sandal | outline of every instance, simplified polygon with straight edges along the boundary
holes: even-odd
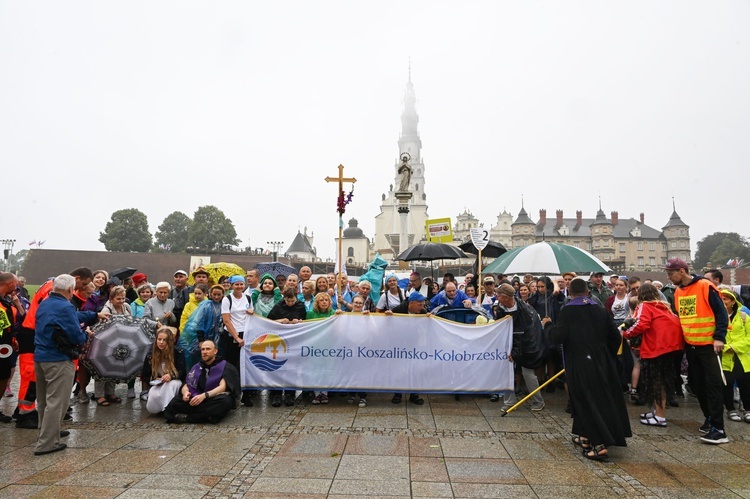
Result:
[[[653,412],[648,412],[646,413],[641,413],[639,416],[640,419],[647,419],[651,418],[655,416],[655,413]]]
[[[114,395],[108,395],[110,396],[106,396],[106,400],[111,403],[121,403],[122,401],[122,399]]]
[[[96,400],[97,405],[101,406],[105,406],[105,407],[110,405],[110,402],[105,397],[101,397]]]
[[[500,398],[499,395],[500,394],[492,394],[489,399],[490,402],[498,402]]]
[[[599,462],[607,460],[608,455],[606,446],[602,444],[594,447],[589,450],[583,449],[583,456],[590,460],[601,461]]]
[[[586,437],[578,436],[573,436],[572,439],[572,443],[577,446],[585,450],[590,450],[591,448],[589,441]]]
[[[732,421],[738,422],[743,420],[740,416],[738,411],[734,410],[728,412],[728,418]]]
[[[667,422],[665,418],[658,417],[658,416],[653,415],[650,417],[640,419],[640,423],[644,425],[650,426],[665,427],[667,426]]]

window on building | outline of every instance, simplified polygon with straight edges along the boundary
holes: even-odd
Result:
[[[643,249],[643,244],[642,242],[638,242],[637,245],[637,249],[638,251],[642,251]]]
[[[662,249],[663,251],[667,251],[668,247],[667,248],[667,243],[662,243]]]
[[[650,257],[649,261],[651,266],[655,266],[655,259],[654,257]]]
[[[638,265],[639,267],[643,267],[644,265],[644,261],[643,257],[638,257]]]
[[[685,241],[681,241],[680,243],[680,247],[683,248],[687,247],[686,246],[686,245]]]
[[[598,239],[596,242],[595,240],[594,246],[595,248],[599,248],[600,243],[599,243]]]
[[[649,251],[655,251],[655,245],[652,241],[650,244],[649,242]]]
[[[604,253],[606,254],[603,255],[603,259],[605,260],[609,260],[609,254]]]
[[[597,228],[594,229],[594,234],[599,234],[599,229]]]
[[[577,248],[580,248],[580,243],[579,241],[575,241],[574,243],[573,241],[573,246]]]
[[[620,253],[625,253],[626,249],[626,244],[624,243],[619,243],[619,249]]]
[[[676,246],[676,242],[673,241],[671,244],[672,249],[673,248],[676,248],[677,244]]]
[[[354,255],[354,249],[353,247],[349,247],[347,251],[347,256],[349,257],[353,257]]]
[[[592,248],[592,244],[589,242],[586,243],[587,249],[588,250],[590,251]]]

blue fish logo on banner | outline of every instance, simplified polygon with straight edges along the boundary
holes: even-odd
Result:
[[[278,359],[279,354],[287,354],[288,348],[286,341],[278,335],[271,333],[267,333],[259,336],[253,341],[250,347],[251,354],[248,359],[255,367],[263,371],[271,372],[279,369],[287,362],[287,358],[282,360]]]

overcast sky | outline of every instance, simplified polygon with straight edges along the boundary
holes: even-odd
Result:
[[[200,205],[217,205],[233,221],[244,246],[263,247],[272,239],[290,244],[300,226],[314,232],[319,256],[333,258],[337,231],[336,188],[322,181],[344,163],[346,175],[359,179],[344,220],[354,216],[371,239],[382,193],[392,184],[403,98],[410,59],[420,122],[429,216],[453,218],[467,207],[488,227],[504,208],[517,215],[523,195],[526,210],[536,221],[539,208],[594,217],[601,194],[603,211],[617,210],[621,219],[645,214],[647,224],[660,229],[671,216],[673,194],[679,215],[691,228],[692,243],[717,230],[750,235],[744,201],[750,184],[750,7],[747,1],[648,1],[617,2],[527,1],[231,2],[149,2],[0,1],[0,154],[7,205],[0,226],[0,238],[16,238],[16,252],[36,240],[46,240],[45,248],[104,250],[98,237],[114,210],[135,207],[147,214],[152,234],[168,214],[177,209],[191,216]]]

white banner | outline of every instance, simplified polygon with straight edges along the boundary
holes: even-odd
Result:
[[[377,314],[364,315],[346,313],[323,320],[309,321],[294,325],[277,323],[261,317],[248,316],[244,336],[246,342],[241,357],[242,388],[282,388],[361,391],[448,392],[494,392],[513,389],[513,367],[509,359],[512,343],[512,323],[510,318],[481,326],[455,323],[434,317],[400,315],[388,316]]]

